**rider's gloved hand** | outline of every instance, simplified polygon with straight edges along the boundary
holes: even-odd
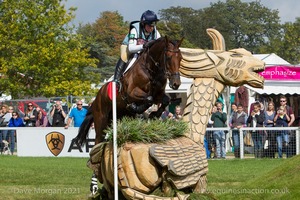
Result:
[[[152,45],[155,41],[156,40],[152,40],[147,42],[146,41],[143,45],[144,50],[145,48],[149,48],[151,45],[152,47]]]
[[[149,48],[149,42],[145,42],[143,45],[143,49]]]

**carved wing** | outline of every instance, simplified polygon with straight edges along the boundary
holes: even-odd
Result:
[[[185,146],[174,145],[176,146],[160,145],[155,145],[151,146],[150,150],[150,154],[162,167],[167,166],[170,173],[177,176],[186,176],[194,173],[201,170],[206,162],[205,158],[201,156],[199,152],[201,151],[200,147],[197,143],[193,145]]]

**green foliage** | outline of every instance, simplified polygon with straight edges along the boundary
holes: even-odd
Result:
[[[297,18],[295,22],[294,23],[288,22],[282,25],[282,29],[281,34],[271,40],[270,45],[262,47],[264,52],[271,52],[275,53],[289,62],[296,65],[300,63],[300,47],[299,49],[300,43],[300,18]]]
[[[163,21],[164,22],[158,22],[157,27],[162,37],[164,36],[168,36],[171,40],[179,40],[182,38],[184,38],[183,43],[182,41],[181,47],[191,48],[195,48],[196,46],[191,43],[186,39],[182,33],[182,29],[180,25],[176,23]]]
[[[145,120],[133,118],[125,117],[118,121],[117,132],[117,137],[118,147],[127,142],[155,143],[161,143],[167,140],[179,137],[184,135],[187,129],[187,123],[182,121],[168,120],[164,121],[160,120]],[[113,140],[113,129],[114,128],[110,127],[104,131],[109,135],[109,140]]]
[[[226,3],[217,3],[212,5],[207,11],[212,11],[216,12],[217,10],[221,11],[224,18],[228,23],[222,27],[223,30],[227,30],[229,38],[225,41],[229,40],[232,46],[228,46],[229,49],[239,47],[243,47],[255,53],[259,53],[259,48],[260,46],[268,44],[270,38],[274,37],[274,35],[278,35],[281,27],[280,26],[278,13],[277,9],[273,11],[262,5],[259,1],[255,1],[247,3],[242,2],[239,0],[227,0]],[[218,18],[217,18],[212,25],[214,24],[219,25],[223,25],[218,23]],[[217,14],[213,16],[218,17]]]
[[[169,36],[175,36],[175,38],[179,38],[183,37],[185,38],[184,43],[180,46],[184,47],[187,47],[192,48],[199,47],[199,41],[203,40],[203,38],[199,37],[198,36],[201,26],[200,27],[201,22],[198,14],[202,12],[191,8],[182,7],[178,6],[179,7],[174,7],[172,6],[171,8],[165,9],[160,10],[159,13],[164,24],[167,28],[166,32],[165,29],[161,26],[159,26],[159,30]],[[175,32],[176,34],[173,33]]]
[[[128,31],[129,27],[128,23],[123,21],[123,17],[117,12],[106,11],[101,13],[99,18],[93,23],[79,26],[77,32],[83,36],[84,42],[84,46],[89,49],[89,53],[91,57],[97,59],[98,63],[97,66],[98,72],[102,73],[102,80],[107,79],[111,77],[114,72],[115,66],[120,56],[120,46],[124,38]]]
[[[74,17],[72,8],[67,12],[61,4],[61,0],[33,0],[29,1],[25,0],[19,0],[17,1],[9,0],[7,1],[2,1],[0,5],[0,71],[2,75],[0,80],[1,92],[5,92],[11,94],[13,98],[34,97],[43,96],[47,97],[52,96],[79,95],[89,95],[91,84],[99,79],[99,75],[93,74],[87,74],[86,67],[94,67],[95,60],[88,58],[88,51],[82,47],[80,35],[74,34],[74,28],[67,25]],[[94,95],[94,90],[90,92]]]
[[[182,35],[191,43],[199,48],[207,48],[211,49],[212,44],[206,33],[206,28],[214,28],[220,31],[224,37],[226,43],[227,49],[237,48],[242,47],[259,54],[260,46],[267,45],[271,38],[272,38],[279,34],[280,28],[278,12],[277,10],[271,10],[263,6],[259,1],[255,1],[247,3],[242,2],[239,0],[228,0],[225,2],[212,3],[210,7],[198,10],[195,10],[191,8],[173,7],[169,9],[160,10],[161,18],[165,21],[179,24],[182,28]]]

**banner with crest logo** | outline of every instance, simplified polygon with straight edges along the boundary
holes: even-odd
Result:
[[[78,132],[78,128],[71,127],[67,129],[60,127],[24,127],[22,128],[17,128],[17,156],[23,156],[46,157],[89,157],[89,153],[94,145],[95,132],[94,129],[90,129],[89,138],[86,144],[79,146],[73,139],[77,136]]]

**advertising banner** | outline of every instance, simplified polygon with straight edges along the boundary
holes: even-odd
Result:
[[[17,155],[20,156],[46,157],[89,157],[89,153],[94,145],[95,132],[94,129],[90,129],[89,138],[83,146],[79,146],[73,139],[77,136],[78,132],[78,128],[71,127],[65,130],[63,127],[41,127],[43,128],[35,127],[25,127],[23,128],[17,128]]]
[[[279,66],[272,66],[270,67],[266,67],[264,71],[259,73],[262,76],[267,80],[275,80],[296,81],[300,81],[300,67]]]

